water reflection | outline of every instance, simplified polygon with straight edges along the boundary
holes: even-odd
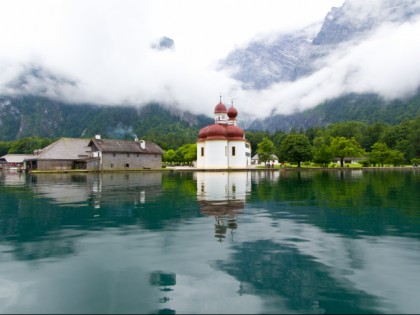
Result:
[[[159,290],[164,293],[159,299],[159,302],[162,304],[169,302],[172,298],[165,294],[166,292],[170,292],[174,290],[173,288],[176,284],[176,274],[171,272],[153,271],[150,276],[150,284],[153,286],[159,287]],[[175,314],[176,312],[175,310],[165,307],[159,310],[158,314]]]
[[[80,174],[42,174],[20,178],[1,177],[0,189],[0,313],[280,313],[415,313],[420,307],[417,294],[420,277],[420,201],[418,197],[420,186],[420,172],[303,172],[263,171],[259,172],[196,172]]]
[[[0,220],[0,237],[14,243],[13,253],[18,260],[36,260],[51,257],[65,257],[77,254],[76,239],[92,229],[99,229],[105,226],[115,226],[126,222],[136,223],[138,205],[155,200],[162,192],[162,173],[158,172],[139,174],[100,174],[96,173],[82,174],[59,173],[49,174],[29,174],[17,173],[2,173],[2,187],[15,187],[18,181],[22,187],[29,187],[24,190],[8,190],[0,193],[0,200],[3,205]]]
[[[156,198],[162,191],[162,172],[140,173],[100,173],[78,174],[59,173],[51,174],[31,174],[30,182],[37,184],[33,186],[34,193],[38,196],[50,199],[52,203],[65,206],[80,206],[93,205],[96,209],[100,208],[102,203],[109,204],[109,202],[117,203],[120,202],[130,202],[134,204],[145,203],[147,198]]]
[[[5,170],[0,170],[0,184],[7,186],[22,186],[25,184],[26,180],[26,174],[12,169],[7,169]]]
[[[195,177],[197,184],[197,199],[200,206],[200,212],[206,215],[214,216],[215,220],[215,237],[221,243],[229,230],[231,241],[234,241],[234,232],[238,227],[236,215],[245,207],[246,198],[249,194],[251,190],[251,173],[247,172],[226,172],[222,173],[208,172],[196,172]]]

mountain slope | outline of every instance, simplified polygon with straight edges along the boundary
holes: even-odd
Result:
[[[256,120],[248,126],[248,130],[265,130],[271,132],[278,130],[289,131],[292,129],[298,130],[316,126],[325,126],[332,123],[354,120],[372,124],[376,122],[386,123],[391,125],[400,123],[405,119],[410,119],[420,115],[420,89],[417,94],[409,98],[390,101],[386,101],[377,94],[348,94],[339,98],[326,101],[314,108],[290,115],[275,115],[262,119]]]
[[[166,108],[154,103],[141,108],[125,106],[104,106],[67,104],[40,97],[22,96],[17,98],[5,97],[0,97],[0,141],[11,140],[32,136],[52,138],[65,137],[90,137],[100,133],[104,138],[123,139],[131,139],[137,137],[156,142],[165,149],[176,148],[186,143],[192,143],[196,141],[199,129],[213,122],[212,118]],[[332,123],[351,120],[364,122],[370,124],[377,122],[387,123],[393,125],[420,115],[420,89],[415,96],[406,99],[387,102],[375,94],[351,94],[327,101],[314,108],[290,115],[274,115],[263,119],[255,120],[245,127],[246,130],[257,130],[273,132],[277,130],[289,131],[293,129],[298,130],[318,126],[325,126]]]
[[[278,82],[293,82],[318,70],[323,66],[321,59],[333,53],[344,43],[351,42],[355,45],[382,25],[389,23],[401,24],[416,19],[420,14],[420,3],[415,0],[373,0],[369,1],[361,0],[347,0],[340,8],[332,8],[321,25],[313,25],[295,33],[280,34],[274,39],[270,37],[255,40],[243,47],[233,50],[224,59],[220,60],[219,69],[227,69],[232,73],[232,77],[241,82],[244,89],[265,89]]]
[[[185,143],[195,142],[199,129],[213,121],[204,115],[195,115],[175,109],[169,109],[157,104],[150,104],[144,107],[124,106],[102,106],[86,104],[68,104],[42,97],[27,96],[11,97],[2,96],[0,100],[0,140],[6,141],[31,136],[54,138],[61,137],[90,137],[100,133],[104,138],[131,139],[136,136],[147,140],[156,141],[164,148],[176,147]]]

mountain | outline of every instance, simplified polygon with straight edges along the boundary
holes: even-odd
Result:
[[[199,129],[213,122],[213,118],[202,115],[195,115],[190,113],[156,104],[150,104],[144,107],[126,106],[102,106],[87,104],[72,104],[60,102],[43,97],[26,96],[12,97],[0,96],[0,141],[6,141],[33,136],[50,138],[69,137],[92,137],[96,134],[101,134],[102,138],[123,139],[132,139],[136,137],[155,142],[165,149],[177,148],[186,143],[192,143],[196,141]],[[351,120],[364,122],[370,124],[381,122],[393,125],[420,115],[420,88],[415,96],[401,100],[387,101],[375,94],[349,94],[342,97],[327,101],[314,108],[289,115],[273,115],[263,119],[254,119],[247,123],[240,126],[249,131],[264,131],[273,132],[277,130],[282,130],[288,132],[293,129],[297,130]]]
[[[420,14],[420,7],[417,0],[371,0],[368,2],[364,0],[346,0],[340,8],[333,7],[325,18],[321,29],[312,41],[313,45],[334,45],[356,39],[361,38],[385,23],[396,23],[398,24],[413,20]]]
[[[326,126],[329,124],[346,121],[358,121],[370,124],[378,122],[386,123],[392,125],[400,123],[406,119],[412,119],[413,117],[420,116],[420,88],[416,95],[408,98],[390,101],[386,101],[380,96],[376,94],[348,94],[341,97],[329,100],[311,109],[289,115],[274,115],[261,119],[256,119],[246,127],[249,130],[263,130],[271,132],[278,130],[282,130],[288,132],[293,129],[298,130],[316,126]]]
[[[404,119],[420,114],[419,91],[412,93],[402,92],[397,96],[383,97],[372,86],[385,80],[377,73],[367,78],[360,75],[366,68],[371,69],[369,61],[362,63],[357,56],[351,64],[347,59],[336,67],[330,60],[335,62],[349,55],[355,47],[366,47],[366,41],[374,39],[377,44],[379,34],[386,36],[387,32],[382,31],[400,27],[406,28],[420,20],[420,0],[346,0],[341,7],[333,7],[322,22],[294,32],[259,37],[245,45],[232,51],[219,62],[219,70],[227,70],[233,78],[241,82],[242,88],[255,91],[272,90],[293,85],[305,87],[311,78],[313,89],[299,90],[303,98],[310,93],[328,95],[327,88],[339,90],[339,96],[332,97],[310,109],[288,115],[280,114],[274,104],[269,117],[245,122],[247,129],[272,131],[298,129],[345,120],[358,120],[368,122],[380,121],[390,123],[397,123]],[[407,84],[411,88],[416,85],[409,81],[402,82],[411,75],[406,74],[404,78],[388,76],[387,80],[396,80],[381,90],[389,93],[390,88]],[[371,61],[382,60],[381,56],[372,54],[369,50]],[[355,93],[362,85],[367,85],[366,92]],[[395,63],[404,65],[411,61],[405,60],[395,60]],[[375,70],[391,67],[385,63]],[[358,49],[356,55],[367,51]],[[374,51],[380,54],[384,51]],[[396,47],[389,47],[391,51]]]
[[[219,70],[227,69],[232,73],[232,77],[241,82],[244,89],[262,90],[280,82],[293,82],[305,76],[312,74],[323,66],[321,59],[339,49],[341,45],[351,42],[354,44],[362,40],[382,25],[389,23],[401,24],[416,19],[420,14],[420,6],[417,0],[372,0],[368,1],[362,0],[346,0],[340,8],[333,7],[322,23],[310,26],[297,32],[281,34],[273,38],[272,35],[252,41],[245,46],[235,49],[219,62]]]
[[[14,80],[9,83],[3,93],[22,96],[0,96],[0,140],[12,140],[24,137],[33,136],[54,138],[59,137],[90,137],[99,133],[104,137],[129,139],[137,136],[146,140],[155,141],[165,149],[178,147],[183,144],[195,142],[199,129],[212,122],[212,118],[202,115],[196,115],[176,109],[155,104],[138,107],[126,105],[104,106],[89,104],[77,104],[69,103],[69,96],[76,94],[80,82],[58,75],[39,66],[30,65]],[[348,50],[364,40],[384,25],[403,25],[418,20],[420,15],[420,0],[346,0],[341,7],[331,9],[322,22],[298,31],[258,38],[228,54],[219,64],[220,70],[228,69],[234,78],[242,83],[244,89],[258,91],[268,89],[277,83],[292,84],[311,75],[328,66],[327,57],[333,55],[338,60],[344,47]],[[369,123],[380,122],[396,124],[405,119],[420,115],[420,89],[417,92],[399,99],[390,100],[372,92],[360,94],[345,91],[341,96],[329,99],[310,109],[288,115],[277,114],[276,108],[272,108],[272,114],[265,118],[255,119],[255,114],[242,112],[239,121],[239,126],[247,130],[261,130],[272,131],[279,130],[304,129],[315,126],[323,126],[340,121],[355,120]],[[170,37],[162,37],[152,48],[159,50],[173,49],[175,44]],[[352,64],[340,79],[359,82],[351,76],[361,70]],[[327,72],[327,76],[335,83],[335,72]],[[403,85],[396,80],[388,86]],[[304,96],[312,91],[298,90]],[[375,71],[373,81],[379,80]],[[319,87],[315,83],[314,90]]]
[[[196,115],[176,109],[162,106],[158,104],[150,104],[142,107],[126,106],[103,106],[87,104],[73,104],[65,103],[44,97],[32,96],[27,95],[14,97],[6,96],[0,96],[0,140],[5,141],[34,136],[51,138],[66,137],[90,137],[100,133],[104,138],[123,139],[131,139],[137,136],[142,139],[156,141],[164,148],[175,148],[185,143],[195,142],[199,129],[213,121],[212,119],[203,115]]]

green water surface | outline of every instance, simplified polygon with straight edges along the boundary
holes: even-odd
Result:
[[[291,313],[320,314],[419,313],[420,304],[420,171],[414,168],[405,170],[291,171],[211,172],[153,172],[121,173],[29,174],[3,171],[0,176],[0,313],[86,313],[245,314]]]

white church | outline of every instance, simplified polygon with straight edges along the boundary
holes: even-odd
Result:
[[[251,148],[250,144],[245,138],[243,129],[237,126],[237,118],[238,113],[232,103],[228,110],[221,100],[215,107],[214,112],[215,123],[201,129],[198,136],[197,145],[197,168],[208,169],[235,169],[246,168],[251,165]]]

